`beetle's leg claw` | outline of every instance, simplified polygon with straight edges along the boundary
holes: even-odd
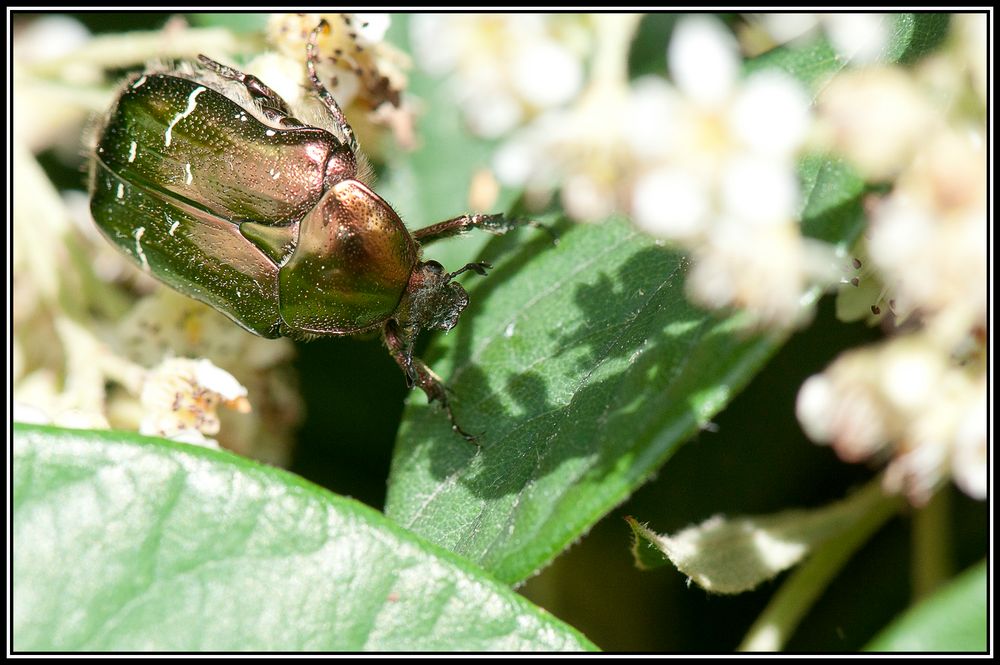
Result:
[[[437,402],[446,413],[451,424],[452,431],[462,436],[465,440],[478,446],[477,437],[464,430],[458,423],[453,413],[448,395],[452,392],[449,387],[434,374],[430,369],[418,359],[413,362],[417,367],[417,375],[416,384],[426,393],[429,403]]]
[[[448,395],[449,389],[441,379],[421,360],[412,356],[412,345],[407,343],[402,332],[395,322],[389,321],[383,330],[384,339],[392,356],[402,370],[409,388],[417,386],[426,394],[429,403],[437,401],[445,411],[451,424],[452,430],[470,442],[478,446],[477,437],[467,432],[459,426],[455,418],[449,402]]]
[[[419,381],[419,375],[417,370],[414,366],[411,359],[410,359],[404,371],[404,374],[408,388],[412,389]]]
[[[529,220],[524,222],[524,224],[533,228],[541,230],[548,234],[551,237],[553,245],[559,245],[559,234],[552,228],[549,225],[543,224],[534,220]]]
[[[462,429],[457,423],[452,420],[452,430],[456,433],[463,437],[466,441],[481,448],[477,435],[470,434]]]
[[[493,265],[487,262],[476,262],[474,263],[470,263],[455,271],[447,274],[446,281],[450,281],[457,276],[469,270],[473,271],[482,276],[486,276],[488,269],[492,269]]]
[[[451,423],[451,430],[463,437],[466,441],[479,447],[481,447],[477,438],[483,434],[482,432],[477,436],[467,432],[457,423],[450,405],[445,401],[442,406],[445,410]]]

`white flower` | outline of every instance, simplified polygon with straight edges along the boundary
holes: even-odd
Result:
[[[632,82],[625,116],[622,122],[624,132],[623,136],[631,152],[640,163],[667,159],[677,148],[681,139],[675,126],[671,121],[679,112],[679,106],[683,101],[681,96],[673,86],[659,76],[646,75]]]
[[[910,158],[914,150],[935,126],[939,115],[930,105],[913,77],[901,68],[885,66],[843,72],[834,77],[823,90],[818,101],[819,120],[823,131],[832,148],[852,161],[868,180],[882,180],[895,176]]]
[[[13,405],[12,421],[16,422],[34,424],[51,424],[51,419],[44,410],[34,405],[24,403],[16,400]]]
[[[41,17],[31,22],[25,27],[17,31],[13,46],[15,56],[19,61],[27,63],[42,62],[55,59],[69,54],[85,44],[91,37],[90,33],[84,25],[75,19],[64,15],[51,15]]]
[[[378,13],[353,13],[353,20],[355,29],[362,40],[368,43],[376,43],[382,41],[391,24],[391,17],[389,13],[380,12]]]
[[[822,18],[827,35],[838,54],[858,64],[874,62],[884,53],[892,33],[893,23],[889,15],[873,13],[826,14]]]
[[[795,225],[787,223],[755,225],[746,220],[732,219],[715,223],[708,237],[693,249],[693,264],[686,284],[689,297],[698,304],[712,309],[739,308],[747,311],[752,326],[779,329],[800,325],[809,318],[810,311],[803,306],[804,291],[814,270],[808,264],[814,255]]]
[[[728,30],[716,20],[708,17],[699,17],[679,21],[675,29],[668,50],[668,59],[671,75],[675,84],[694,103],[705,106],[722,106],[728,101],[737,81],[740,64],[739,47]]]
[[[559,189],[563,208],[577,221],[598,221],[621,208],[635,165],[628,134],[631,129],[624,120],[629,112],[631,92],[628,86],[625,55],[638,21],[636,15],[620,14],[606,17],[595,25],[597,48],[592,60],[592,77],[587,87],[571,107],[549,110],[537,116],[534,121],[514,134],[498,150],[494,158],[494,166],[499,180],[508,185],[525,187],[527,201],[545,205],[554,190]]]
[[[721,202],[719,206],[721,212],[750,226],[762,226],[785,223],[792,219],[800,204],[798,181],[793,170],[784,163],[748,153],[734,158],[727,164],[720,175],[718,185]]]
[[[247,391],[235,378],[206,359],[173,358],[164,361],[148,374],[142,388],[140,399],[145,411],[139,430],[142,434],[161,436],[199,443],[214,442],[207,438],[218,434],[220,427],[217,409],[220,404],[245,414],[250,411]]]
[[[562,105],[569,101],[580,91],[583,81],[583,71],[580,60],[571,51],[552,39],[544,39],[528,45],[523,51],[517,53],[511,65],[512,83],[519,96],[538,107],[547,108]]]
[[[876,60],[884,53],[893,29],[892,17],[884,14],[870,13],[837,13],[833,14],[777,13],[756,15],[757,21],[772,38],[779,43],[795,42],[810,36],[816,31],[822,29],[826,34],[834,49],[841,57],[857,63],[869,63]]]
[[[718,21],[704,17],[679,21],[668,50],[673,85],[660,77],[646,76],[629,84],[625,57],[636,23],[625,15],[599,24],[593,68],[595,77],[573,107],[544,114],[509,139],[496,153],[493,165],[501,182],[525,188],[528,200],[546,201],[550,192],[559,188],[563,209],[577,221],[600,221],[618,209],[629,213],[636,226],[648,233],[680,243],[696,257],[688,292],[699,302],[714,307],[742,306],[752,310],[751,320],[758,325],[785,327],[803,322],[809,312],[803,305],[805,290],[818,281],[831,281],[829,252],[801,239],[796,216],[801,205],[795,162],[811,128],[810,97],[796,81],[779,71],[761,71],[741,80],[741,62],[734,38]]]
[[[572,15],[516,14],[418,14],[411,18],[411,41],[416,60],[425,70],[437,76],[449,76],[449,84],[471,130],[482,137],[499,137],[546,110],[563,106],[575,98],[583,88],[584,76],[583,58],[588,54],[591,37],[587,17]]]
[[[339,84],[330,90],[344,109],[355,103],[356,97],[360,97],[359,103],[372,110],[385,101],[398,105],[398,93],[407,83],[399,65],[405,64],[406,58],[382,40],[389,25],[390,17],[384,14],[285,14],[271,14],[268,23],[268,38],[282,55],[299,66],[290,80],[297,84],[305,83],[303,67],[307,43],[312,32],[322,19],[327,21],[328,30],[319,34],[317,39],[318,63],[317,70],[325,84],[335,76]],[[300,98],[301,92],[279,91],[283,97],[287,94],[286,100]],[[269,85],[280,78],[276,70],[272,78],[258,74]],[[256,73],[261,64],[256,62],[249,68]]]
[[[156,366],[168,357],[202,357],[227,370],[253,397],[256,408],[251,414],[239,414],[229,411],[220,412],[221,431],[216,437],[224,448],[277,465],[284,465],[289,461],[294,429],[301,417],[301,400],[295,388],[294,376],[288,370],[295,351],[290,339],[266,339],[243,330],[224,315],[210,307],[169,289],[160,288],[134,305],[128,316],[115,327],[123,352],[130,358],[147,367]],[[143,416],[131,401],[122,397],[115,401],[119,427],[138,428]]]
[[[964,415],[960,417],[958,429],[954,441],[955,445],[951,462],[951,472],[956,483],[967,495],[979,500],[986,500],[989,481],[987,458],[988,453],[987,426],[988,422],[986,385],[985,381],[980,384],[980,394],[969,407]]]
[[[973,87],[985,109],[988,93],[988,73],[989,57],[988,53],[989,17],[985,14],[970,14],[951,15],[954,37],[960,57],[959,67],[968,68],[971,74]]]
[[[868,248],[872,260],[885,274],[885,282],[897,304],[904,309],[917,309],[923,315],[930,330],[947,350],[954,348],[970,335],[986,329],[987,301],[987,208],[986,157],[982,139],[975,133],[945,132],[928,138],[887,199],[874,209]]]
[[[633,190],[631,205],[634,222],[642,229],[650,233],[677,240],[695,240],[703,235],[710,213],[710,193],[701,179],[680,167],[667,166],[648,172],[637,181]]]
[[[977,365],[960,366],[941,353],[934,340],[922,332],[896,338],[881,345],[845,352],[826,371],[807,380],[800,389],[795,412],[807,435],[817,443],[830,443],[843,460],[856,462],[887,453],[892,456],[884,480],[887,491],[906,494],[913,504],[924,504],[950,473],[961,488],[975,498],[984,498],[986,483],[986,373]]]
[[[767,70],[750,75],[737,93],[728,116],[731,133],[750,151],[777,159],[792,157],[802,148],[811,125],[810,100],[804,89],[785,74],[772,70]]]
[[[631,198],[631,213],[636,225],[649,233],[679,242],[693,252],[694,262],[687,289],[693,300],[709,307],[739,307],[749,310],[753,324],[779,328],[797,325],[809,318],[803,305],[805,292],[821,274],[826,277],[827,256],[815,265],[815,243],[802,240],[796,217],[801,204],[795,161],[811,127],[810,98],[798,83],[782,72],[767,70],[739,79],[740,57],[732,35],[715,19],[699,18],[680,21],[668,49],[670,72],[676,88],[663,90],[645,84],[642,98],[633,107],[633,118],[651,117],[651,108],[662,112],[659,122],[671,130],[654,135],[661,154],[641,145],[641,129],[633,129],[638,153],[653,166],[636,176]]]
[[[764,177],[771,183],[783,181],[778,199],[780,205],[770,213],[777,219],[785,220],[793,217],[798,203],[798,194],[790,195],[790,190],[797,190],[793,158],[803,146],[810,123],[810,99],[800,85],[788,76],[778,71],[761,71],[741,80],[737,77],[740,61],[734,40],[717,21],[701,18],[681,21],[677,27],[669,48],[670,71],[676,87],[676,93],[659,93],[659,106],[670,113],[659,121],[672,128],[669,153],[662,155],[664,159],[702,181],[701,189],[707,193],[706,208],[712,209],[725,186],[747,175],[747,160],[754,160],[754,170],[765,169],[771,174]],[[761,202],[756,195],[744,205],[729,198],[726,213],[744,215]]]

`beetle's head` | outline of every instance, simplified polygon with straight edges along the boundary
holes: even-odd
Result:
[[[435,261],[426,261],[418,264],[411,275],[404,298],[404,306],[399,309],[406,320],[403,324],[425,329],[449,330],[454,327],[461,313],[469,303],[468,294],[460,284],[452,280],[456,273],[447,273],[441,264]]]

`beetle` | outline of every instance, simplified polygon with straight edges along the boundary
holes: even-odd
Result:
[[[465,214],[410,233],[391,206],[358,178],[360,146],[342,111],[317,74],[317,37],[327,26],[324,20],[312,31],[306,47],[306,68],[313,96],[321,103],[323,117],[308,124],[296,118],[287,103],[261,80],[201,55],[198,63],[171,70],[151,69],[126,81],[107,115],[97,124],[89,177],[92,216],[105,237],[147,272],[177,290],[219,310],[248,331],[267,338],[353,335],[378,330],[410,387],[417,386],[446,410],[453,430],[472,442],[475,438],[457,424],[442,381],[412,350],[421,330],[451,330],[470,299],[455,277],[469,270],[485,276],[489,263],[475,262],[449,273],[435,260],[422,261],[421,247],[476,227],[500,235],[522,224],[541,225],[499,214]]]

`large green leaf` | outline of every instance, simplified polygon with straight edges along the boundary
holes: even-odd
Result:
[[[893,622],[866,647],[866,651],[893,652],[905,651],[928,652],[986,652],[988,645],[987,598],[988,594],[986,562],[982,562],[966,571],[930,597],[912,608]]]
[[[411,535],[363,504],[333,495],[293,475],[222,452],[121,433],[75,431],[33,426],[15,427],[13,473],[13,648],[19,651],[196,650],[323,650],[581,650],[594,648],[583,636],[486,576],[474,566]]]
[[[719,320],[687,304],[683,291],[685,260],[620,222],[570,229],[555,248],[539,236],[499,266],[472,294],[473,304],[458,327],[429,354],[433,366],[450,384],[456,416],[466,430],[481,434],[478,448],[451,433],[445,415],[419,398],[409,401],[391,472],[386,512],[400,523],[481,564],[503,581],[516,582],[536,571],[633,490],[686,438],[707,422],[775,349],[775,341],[735,334],[733,320]]]

